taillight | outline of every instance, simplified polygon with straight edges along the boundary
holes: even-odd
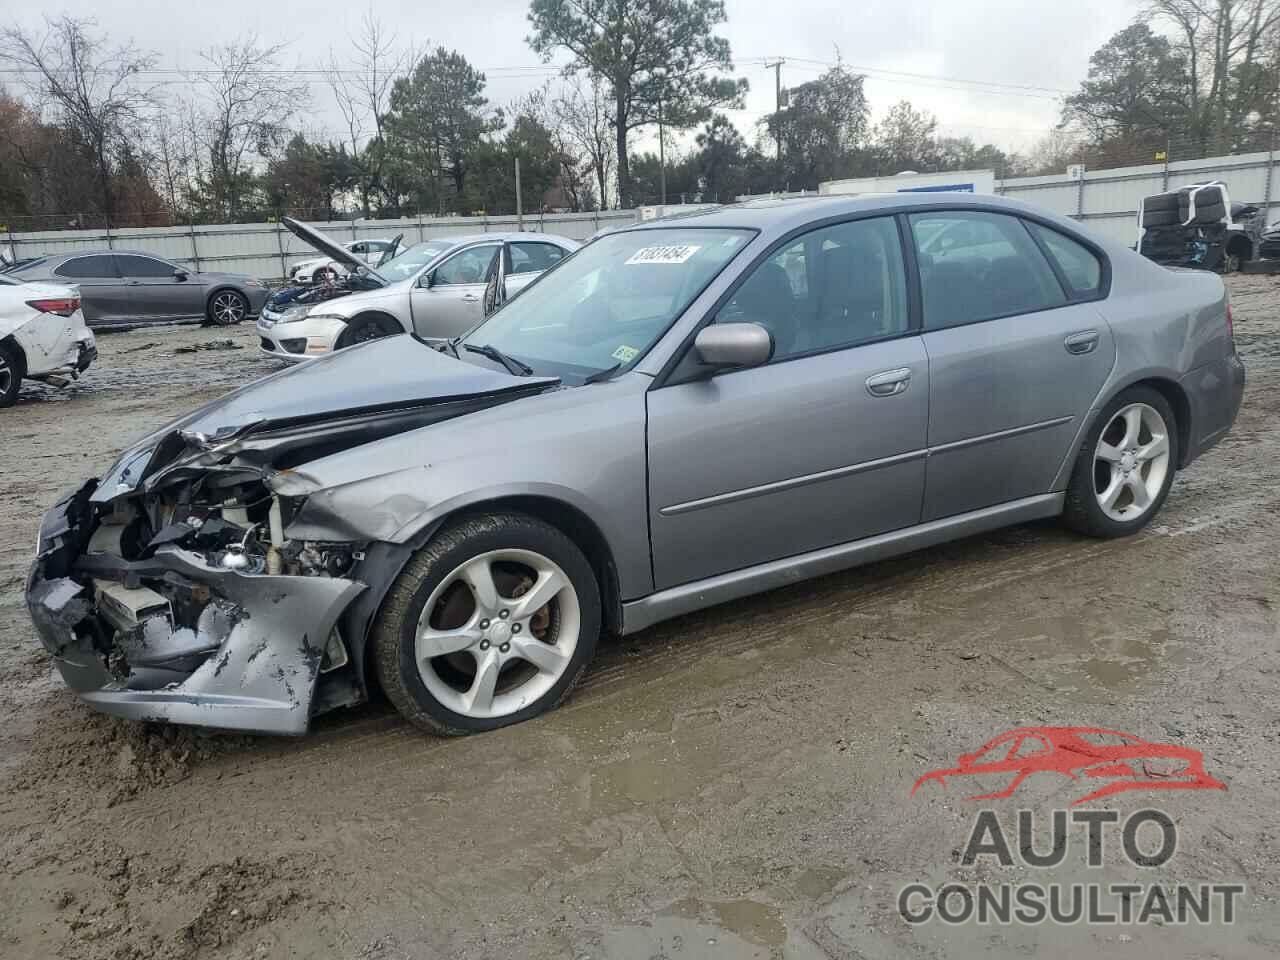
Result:
[[[68,318],[81,308],[81,300],[77,297],[72,298],[50,298],[27,301],[28,306],[45,313],[52,313]]]
[[[1231,304],[1228,302],[1226,309],[1226,322],[1229,336],[1233,337],[1234,333],[1233,324],[1233,317]]]

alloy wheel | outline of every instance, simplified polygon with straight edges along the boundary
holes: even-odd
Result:
[[[440,703],[456,713],[475,719],[502,717],[516,712],[544,696],[564,675],[577,647],[581,629],[581,609],[577,593],[566,573],[551,559],[530,550],[506,549],[484,553],[459,565],[432,591],[416,624],[415,659],[424,686]]]
[[[2,352],[0,352],[0,397],[6,396],[13,387],[15,372],[8,360]]]
[[[211,308],[214,321],[220,325],[233,325],[241,322],[246,314],[246,307],[243,298],[238,294],[229,291],[218,294],[214,299]]]
[[[1156,409],[1146,403],[1132,403],[1118,410],[1102,431],[1095,450],[1093,467],[1094,493],[1104,514],[1112,520],[1129,523],[1145,514],[1160,494],[1170,468],[1170,448],[1167,423]]]

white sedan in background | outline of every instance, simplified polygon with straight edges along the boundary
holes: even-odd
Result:
[[[295,283],[303,284],[318,283],[348,275],[348,262],[327,257],[321,257],[293,263],[289,268],[288,279]],[[345,242],[340,246],[354,258],[366,265],[375,266],[384,259],[389,259],[400,251],[397,239],[365,239]]]
[[[53,386],[65,386],[68,377],[76,379],[97,357],[95,336],[85,324],[78,290],[71,287],[41,283],[21,283],[0,274],[0,407],[10,406],[16,401],[23,378],[41,381]]]

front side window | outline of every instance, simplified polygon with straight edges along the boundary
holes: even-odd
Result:
[[[818,229],[800,238],[756,267],[717,315],[716,322],[751,321],[766,327],[775,338],[774,360],[878,340],[907,332],[909,323],[905,271],[897,227],[891,216],[839,224]]]
[[[376,268],[378,274],[389,282],[406,280],[417,275],[423,268],[456,245],[447,241],[428,241],[413,245]]]
[[[466,249],[445,261],[433,271],[433,286],[485,283],[490,268],[499,249],[498,245],[484,245]]]
[[[128,277],[157,278],[164,278],[173,279],[176,268],[172,265],[154,258],[131,255],[119,255],[115,256],[117,268],[121,276]]]
[[[1064,305],[1067,299],[1051,268],[1022,222],[1015,217],[978,211],[947,211],[912,215],[910,221],[920,269],[925,329],[940,329]]]
[[[1098,257],[1085,245],[1057,231],[1029,221],[1027,226],[1042,242],[1066,279],[1073,299],[1092,299],[1100,294],[1102,280],[1102,264]]]
[[[536,373],[579,378],[617,365],[626,367],[641,357],[752,238],[751,230],[667,227],[619,232],[602,236],[559,263],[552,274],[531,284],[465,338],[466,344],[491,345],[535,368]]]
[[[509,244],[510,260],[510,273],[516,274],[541,272],[551,268],[564,257],[565,251],[556,245],[542,242],[514,242]]]
[[[112,278],[118,277],[115,266],[113,257],[109,255],[93,255],[68,260],[55,269],[55,273],[60,276],[79,279]]]

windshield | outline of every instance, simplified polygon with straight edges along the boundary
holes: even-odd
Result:
[[[481,346],[490,345],[543,373],[583,377],[619,365],[625,367],[642,356],[705,287],[749,241],[752,232],[736,229],[667,228],[607,234],[584,247],[513,298],[494,315],[464,338],[466,343]]]
[[[376,267],[377,273],[388,281],[393,283],[413,276],[429,263],[441,254],[455,246],[454,241],[436,240],[415,244],[389,260]]]

